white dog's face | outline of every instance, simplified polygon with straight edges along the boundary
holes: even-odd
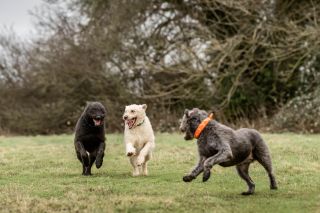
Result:
[[[146,114],[145,112],[147,108],[147,106],[146,104],[140,105],[133,104],[125,107],[125,111],[123,115],[123,119],[130,129],[134,127],[140,123],[145,119]]]

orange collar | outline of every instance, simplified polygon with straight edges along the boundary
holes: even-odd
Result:
[[[194,134],[194,138],[198,139],[200,135],[209,122],[214,119],[213,114],[212,112],[211,114],[200,123],[196,130]]]

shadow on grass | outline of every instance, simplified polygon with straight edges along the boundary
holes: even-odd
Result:
[[[80,173],[62,173],[58,174],[58,173],[51,174],[52,176],[59,177],[72,178],[77,177],[81,177],[90,179],[95,178],[104,178],[120,179],[137,178],[150,178],[153,176],[145,176],[133,177],[130,172],[120,172],[122,173],[116,172],[110,172],[106,171],[104,172],[100,172],[96,173],[92,172],[92,175],[88,176],[85,176]]]

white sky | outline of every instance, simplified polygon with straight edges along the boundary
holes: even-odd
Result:
[[[28,12],[41,4],[42,0],[0,0],[0,29],[4,29],[4,26],[12,28],[19,36],[24,37],[30,37],[33,29],[32,20],[32,16]]]

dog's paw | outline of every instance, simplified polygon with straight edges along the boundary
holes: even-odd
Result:
[[[96,168],[98,168],[98,169],[102,166],[103,162],[103,158],[97,158],[95,164],[96,162]]]
[[[129,157],[137,155],[136,154],[136,152],[134,151],[130,151],[125,154]]]
[[[91,167],[85,167],[83,170],[82,175],[85,176],[91,176],[92,175],[91,172]]]
[[[84,176],[91,176],[92,175],[90,171],[90,174],[89,172],[85,172],[81,174]]]
[[[183,177],[183,181],[186,182],[190,182],[194,179],[196,179],[194,177],[190,175],[187,175]]]
[[[248,191],[246,192],[242,192],[241,195],[246,195],[244,196],[250,195],[254,194],[252,193],[254,192]]]
[[[135,177],[140,176],[140,174],[139,170],[135,170],[132,172],[132,176]]]
[[[205,170],[203,173],[203,182],[205,182],[210,178],[211,172],[210,170]]]
[[[279,188],[275,185],[271,186],[270,185],[270,189],[273,190],[277,190]]]

